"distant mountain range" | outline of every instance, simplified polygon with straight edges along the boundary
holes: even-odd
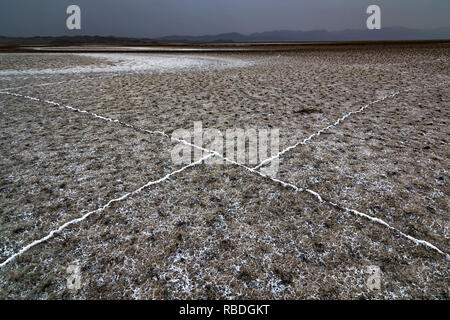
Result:
[[[450,40],[450,27],[445,28],[427,29],[412,29],[400,27],[389,27],[378,30],[356,30],[328,31],[326,30],[302,31],[278,30],[246,35],[238,33],[228,33],[213,35],[194,36],[184,35],[174,35],[150,39],[151,38],[132,38],[108,36],[79,36],[33,37],[4,37],[0,36],[0,45],[46,45],[87,44],[91,43],[100,44],[143,44],[163,42],[280,42],[297,41],[301,42],[306,41],[365,41],[388,40],[418,40],[439,39]]]
[[[157,41],[179,41],[202,42],[230,41],[237,42],[262,42],[285,41],[359,41],[382,40],[415,40],[438,39],[450,39],[450,27],[433,29],[412,29],[400,27],[390,27],[377,30],[353,30],[331,31],[324,30],[306,31],[299,31],[281,30],[258,33],[253,33],[248,35],[244,35],[239,33],[229,33],[214,35],[195,36],[175,35],[158,38]]]
[[[0,36],[0,45],[6,46],[23,45],[62,45],[85,44],[146,44],[153,41],[149,39],[143,39],[131,38],[108,36],[85,36],[81,35],[79,36],[47,36],[25,37],[8,37]]]

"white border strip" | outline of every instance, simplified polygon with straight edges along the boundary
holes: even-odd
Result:
[[[440,253],[441,254],[445,255],[447,260],[450,260],[450,255],[448,255],[432,244],[426,241],[415,238],[391,226],[386,222],[383,220],[352,209],[346,208],[339,205],[335,203],[329,201],[328,203],[338,208],[341,208],[346,211],[355,215],[363,217],[368,219],[376,223],[383,225],[392,230],[397,232],[402,236],[412,241],[418,245],[423,245],[428,247]]]
[[[270,176],[266,175],[258,170],[246,166],[228,158],[221,155],[218,152],[209,150],[195,145],[179,139],[173,139],[180,142],[202,150],[218,156],[228,162],[243,168],[251,172],[259,175],[272,181],[280,184],[284,187],[289,187],[293,189],[297,192],[305,192],[309,193],[315,197],[321,203],[327,203],[339,209],[342,209],[348,212],[358,216],[363,217],[374,222],[382,225],[398,233],[402,236],[412,241],[418,245],[423,245],[428,247],[436,251],[441,254],[445,255],[447,260],[450,260],[450,256],[432,244],[424,240],[418,239],[406,234],[398,229],[393,227],[383,220],[373,216],[360,212],[359,211],[341,206],[338,204],[331,201],[325,200],[323,198],[320,194],[310,189],[306,188],[299,187],[293,184],[274,178]]]
[[[93,77],[85,77],[81,79],[63,80],[64,81],[53,82],[49,82],[37,84],[32,84],[21,86],[16,87],[4,88],[0,89],[0,93],[3,93],[3,91],[15,90],[24,88],[39,87],[43,86],[56,85],[66,83],[86,81],[98,80],[103,79],[109,79],[113,78],[122,74],[121,72],[116,72],[118,73],[113,73],[111,74]],[[134,74],[135,72],[133,71],[132,72],[128,72],[125,74]]]
[[[30,249],[48,240],[65,229],[71,225],[76,224],[86,219],[90,216],[94,214],[99,213],[103,211],[109,207],[113,203],[122,201],[138,193],[152,185],[155,185],[163,182],[169,179],[170,177],[187,169],[201,163],[205,160],[213,156],[212,154],[208,154],[208,155],[197,161],[190,164],[170,173],[163,177],[157,180],[150,181],[144,185],[137,189],[131,192],[125,194],[118,198],[113,199],[101,207],[95,210],[89,212],[85,214],[81,217],[67,222],[62,225],[58,228],[52,231],[46,236],[38,240],[36,240],[24,247],[19,251],[11,256],[0,264],[0,268],[4,267],[7,264]]]
[[[319,200],[320,203],[325,202],[337,208],[340,208],[355,215],[367,218],[372,221],[383,225],[394,231],[398,232],[400,235],[414,242],[414,243],[426,246],[446,256],[447,260],[450,260],[450,256],[427,241],[417,239],[404,233],[398,229],[391,226],[386,222],[380,219],[355,210],[343,207],[333,202],[324,200],[320,194],[312,190],[306,188],[302,188],[290,183],[268,176],[256,169],[248,167],[224,156],[215,151],[209,150],[205,148],[197,146],[184,140],[172,138],[172,140],[182,143],[209,153],[207,156],[199,160],[200,162],[214,155],[219,157],[228,162],[243,168],[262,177],[267,178],[285,187],[289,187],[298,192],[306,192],[311,194]],[[141,132],[143,132],[162,135],[170,138],[167,134],[161,131],[155,131],[145,130],[126,123],[83,110],[69,106],[63,106],[60,104],[52,101],[40,99],[9,92],[0,92],[9,95],[21,97],[35,101],[40,101],[79,112],[86,113],[103,120],[111,122],[115,122]],[[347,118],[351,114],[360,112],[372,104],[373,104],[379,101],[377,100],[347,115]],[[184,167],[186,168],[198,163],[198,161]],[[399,91],[389,96],[398,95],[401,91]],[[411,91],[409,89],[403,91]]]
[[[352,115],[363,112],[365,109],[374,104],[384,101],[385,99],[392,98],[398,95],[403,92],[410,91],[409,90],[402,90],[386,96],[382,98],[371,102],[365,105],[359,109],[348,113],[338,119],[333,123],[313,134],[301,141],[291,146],[286,148],[274,156],[268,158],[263,161],[258,165],[253,168],[258,169],[265,164],[281,156],[287,152],[295,148],[300,145],[305,145],[314,138],[319,136],[323,133],[335,127]]]
[[[79,80],[67,80],[65,81],[53,82],[38,84],[33,84],[16,87],[13,87],[0,89],[0,92],[4,91],[21,89],[24,88],[32,87],[36,87],[52,85],[56,85],[64,83],[78,81],[79,83]]]
[[[276,155],[266,159],[258,165],[253,168],[258,169],[265,164],[277,158],[300,145],[305,145],[315,137],[319,136],[323,133],[335,127],[352,115],[362,112],[370,106],[383,101],[389,98],[393,98],[399,94],[409,92],[414,90],[411,88],[407,88],[409,89],[400,90],[377,100],[371,102],[363,106],[359,109],[348,113],[343,116],[337,120],[333,123],[313,134],[301,141],[283,150]],[[424,86],[430,88],[434,88],[439,87],[445,84],[448,81],[446,80],[432,86]]]
[[[123,121],[102,116],[92,112],[67,105],[63,105],[59,103],[49,100],[45,100],[29,96],[11,92],[7,91],[0,91],[0,94],[4,94],[17,97],[25,98],[34,101],[39,102],[43,102],[57,107],[69,109],[69,110],[90,115],[96,118],[106,121],[114,123],[118,123],[122,125],[133,129],[141,132],[145,132],[153,134],[159,134],[168,137],[168,135],[163,132],[159,131],[144,130],[130,124],[122,122]]]

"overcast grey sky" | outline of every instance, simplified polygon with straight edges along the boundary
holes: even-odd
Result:
[[[175,34],[188,35],[199,35],[231,32],[250,33],[284,29],[295,30],[315,30],[319,29],[336,30],[365,28],[366,8],[371,4],[380,5],[382,13],[382,27],[397,26],[416,28],[450,27],[450,0],[444,0],[68,0],[0,0],[0,35],[15,36],[56,35],[75,35],[79,34],[142,37],[156,37]],[[80,5],[82,15],[81,30],[66,30],[66,8],[71,4]]]

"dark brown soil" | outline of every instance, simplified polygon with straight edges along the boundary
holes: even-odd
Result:
[[[170,153],[174,145],[165,137],[140,131],[24,97],[28,96],[74,106],[147,129],[170,132],[180,128],[191,129],[194,121],[202,121],[203,126],[223,130],[231,128],[280,128],[281,148],[292,145],[363,105],[402,89],[411,89],[348,118],[336,127],[283,155],[277,178],[319,192],[324,198],[382,219],[405,234],[430,242],[449,255],[449,139],[450,93],[447,85],[436,87],[440,82],[449,80],[449,48],[441,44],[336,48],[320,47],[292,52],[228,54],[229,58],[252,63],[247,66],[158,72],[141,72],[27,75],[0,77],[0,88],[25,86],[9,90],[24,96],[16,97],[0,93],[0,263],[29,243],[42,237],[62,224],[180,168],[171,162]],[[449,299],[449,262],[445,256],[425,246],[418,245],[386,227],[336,208],[306,192],[298,192],[237,166],[201,164],[188,169],[92,216],[28,251],[0,269],[0,299],[249,299]],[[29,70],[91,66],[108,63],[103,60],[64,54],[10,55],[0,54],[0,69]],[[79,290],[67,289],[68,265],[80,265],[82,285]],[[368,265],[381,268],[381,290],[371,291],[367,287]],[[71,82],[42,86],[38,84],[71,80]],[[224,54],[208,54],[209,58],[223,58]]]

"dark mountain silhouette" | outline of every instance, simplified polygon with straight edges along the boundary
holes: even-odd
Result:
[[[279,30],[245,35],[238,33],[228,33],[213,35],[194,36],[184,35],[174,35],[151,39],[147,38],[134,38],[107,36],[73,36],[39,37],[4,37],[0,36],[0,45],[6,46],[23,45],[57,45],[80,44],[145,44],[163,42],[252,42],[315,41],[365,41],[388,40],[415,40],[442,39],[446,40],[450,39],[450,27],[445,28],[427,29],[412,29],[400,27],[389,27],[378,30],[355,30],[329,31],[325,30],[303,31]]]
[[[390,27],[379,30],[353,30],[331,31],[324,30],[304,31],[299,31],[281,30],[258,33],[253,33],[248,35],[244,35],[237,33],[228,33],[215,35],[193,36],[188,36],[176,35],[157,38],[158,41],[179,41],[202,42],[227,41],[240,42],[259,42],[282,41],[359,41],[382,40],[415,40],[438,39],[450,39],[450,27],[446,28],[426,29],[424,30],[399,27]]]
[[[0,45],[59,45],[82,44],[147,44],[153,41],[150,39],[143,39],[131,38],[108,36],[85,36],[81,35],[79,36],[49,36],[41,37],[43,36],[29,37],[6,37],[0,36]]]

